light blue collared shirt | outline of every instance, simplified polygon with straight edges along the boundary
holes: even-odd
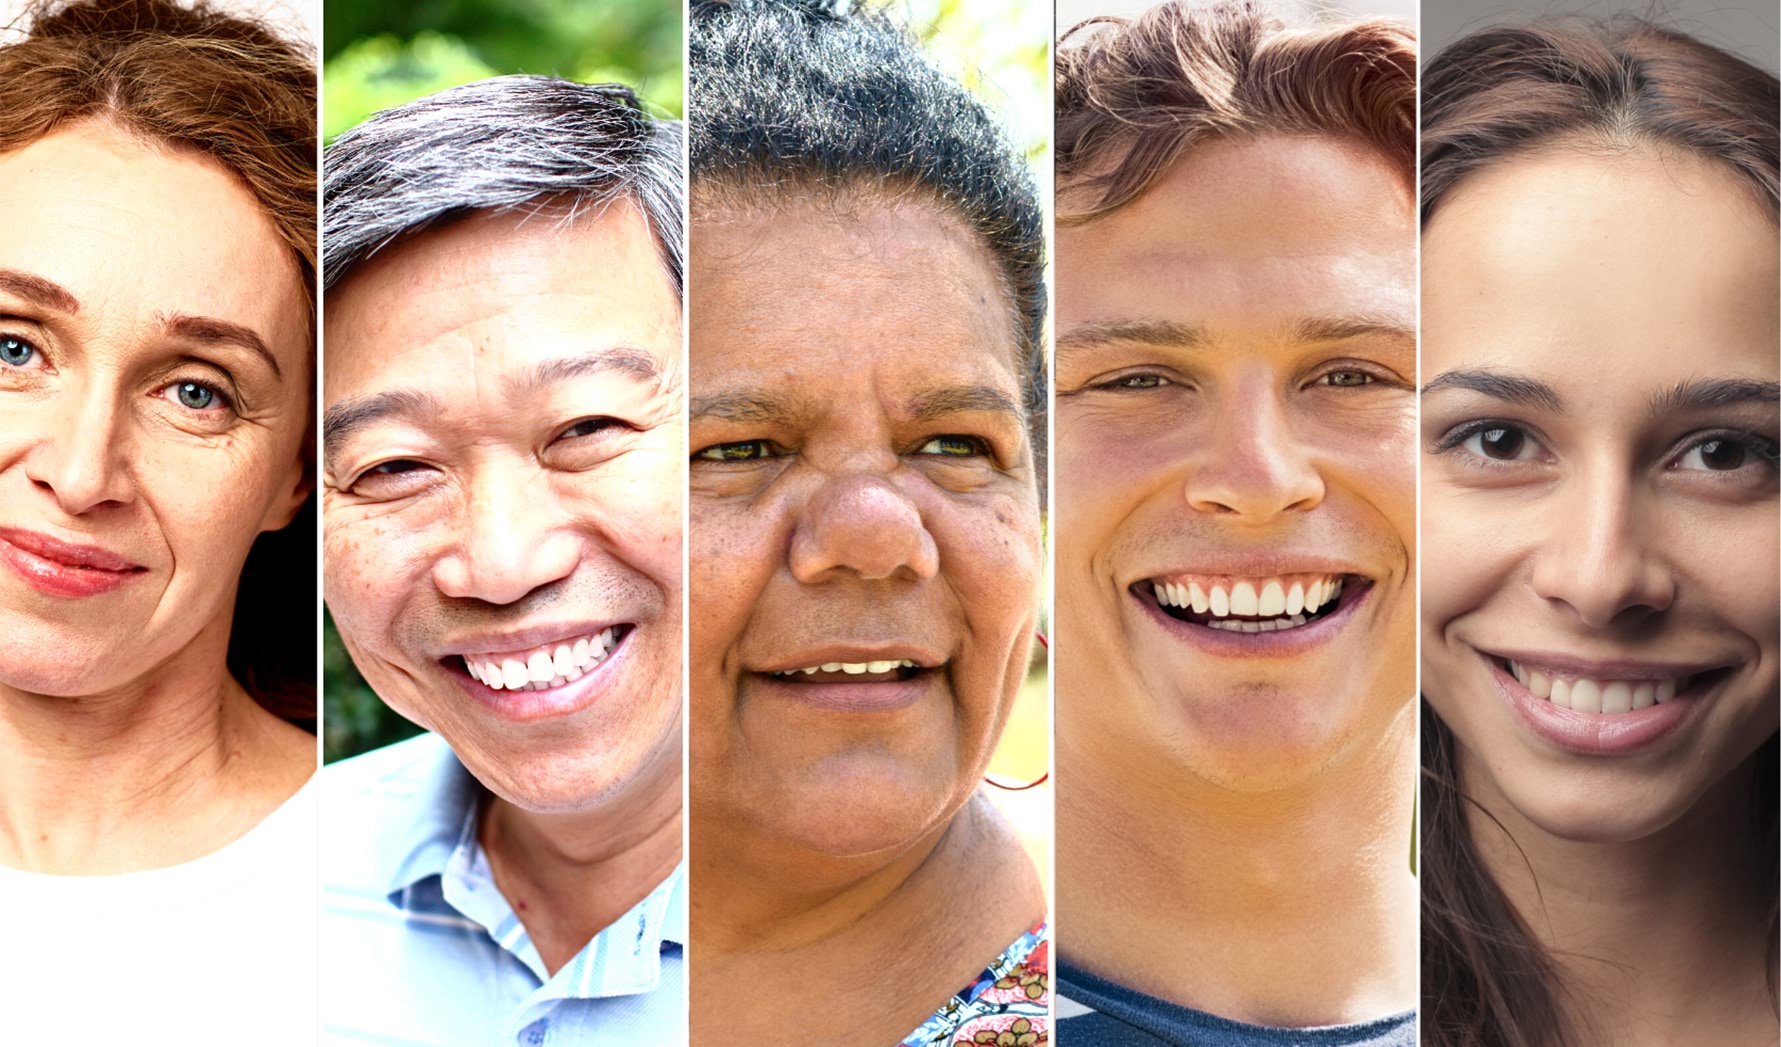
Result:
[[[323,1043],[336,1044],[629,1047],[687,1041],[684,954],[687,919],[684,863],[634,907],[598,934],[553,976],[548,974],[525,929],[498,888],[476,834],[481,789],[442,740],[429,734],[329,766],[322,773],[322,869],[321,994]]]

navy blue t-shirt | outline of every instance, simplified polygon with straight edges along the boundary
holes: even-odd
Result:
[[[1060,961],[1056,973],[1056,1044],[1060,1047],[1295,1047],[1417,1047],[1416,1020],[1414,1011],[1362,1023],[1301,1029],[1258,1026],[1229,1020],[1149,996],[1089,974]]]

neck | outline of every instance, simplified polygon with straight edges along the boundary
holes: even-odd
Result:
[[[677,734],[673,751],[659,754],[641,774],[591,808],[567,813],[530,812],[499,798],[492,798],[480,822],[479,835],[498,885],[527,929],[548,969],[554,973],[598,933],[636,905],[667,878],[682,859],[681,774]]]
[[[215,815],[213,800],[228,784],[236,758],[252,745],[265,716],[226,671],[227,622],[207,628],[179,655],[116,688],[80,696],[44,696],[0,685],[0,843],[0,863],[42,872],[81,874],[125,871],[182,861],[214,849],[215,837],[187,841],[181,830],[188,823],[212,822]]]
[[[1556,965],[1564,990],[1562,1000],[1585,1035],[1604,1043],[1667,1042],[1751,1042],[1705,1034],[1702,1015],[1749,1017],[1773,1029],[1773,1011],[1767,985],[1772,927],[1766,917],[1774,903],[1774,883],[1763,881],[1764,862],[1750,817],[1756,770],[1754,756],[1718,782],[1681,818],[1647,837],[1624,842],[1580,842],[1554,836],[1519,814],[1484,775],[1468,774],[1464,751],[1457,754],[1461,787],[1498,820],[1475,816],[1467,819],[1479,859]]]
[[[1413,715],[1408,705],[1375,745],[1346,754],[1305,780],[1266,792],[1238,792],[1183,775],[1164,779],[1154,773],[1155,761],[1109,758],[1063,732],[1059,733],[1058,882],[1060,924],[1085,929],[1064,941],[1069,962],[1143,992],[1237,1021],[1291,1027],[1341,1024],[1378,1018],[1414,1007],[1418,896],[1409,864],[1415,772]],[[1157,926],[1180,932],[1157,936]]]

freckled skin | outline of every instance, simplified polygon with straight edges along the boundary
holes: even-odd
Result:
[[[1368,337],[1308,344],[1288,334],[1304,318],[1366,316],[1414,327],[1414,203],[1400,173],[1363,149],[1325,140],[1263,138],[1207,144],[1164,172],[1153,189],[1110,217],[1058,229],[1058,356],[1056,429],[1059,778],[1068,781],[1072,759],[1117,779],[1124,769],[1160,764],[1224,788],[1265,790],[1307,780],[1338,759],[1371,748],[1406,711],[1414,693],[1414,351],[1409,345]],[[1285,549],[1343,557],[1376,584],[1343,641],[1288,661],[1206,656],[1159,631],[1128,591],[1134,581],[1191,569],[1217,553],[1270,553]],[[1063,347],[1073,331],[1092,325],[1140,322],[1199,324],[1210,337],[1202,348],[1115,343],[1071,353]],[[1358,367],[1377,381],[1354,391],[1316,383],[1317,376],[1338,367]],[[1169,383],[1153,389],[1107,390],[1101,385],[1128,374],[1159,374]]]
[[[744,392],[772,395],[797,406],[775,422],[695,418],[692,430],[692,771],[695,848],[804,848],[827,855],[862,855],[904,848],[950,818],[975,790],[1025,674],[1043,563],[1031,449],[1020,419],[982,410],[918,423],[906,409],[911,396],[940,384],[988,385],[1020,403],[1015,343],[997,276],[984,252],[959,224],[927,203],[906,201],[849,208],[795,203],[760,214],[704,209],[691,249],[693,399]],[[799,649],[850,639],[930,643],[950,660],[942,688],[895,716],[850,716],[763,697],[749,674]],[[784,451],[755,463],[700,461],[702,448],[751,440],[769,440]],[[993,453],[953,459],[918,452],[925,442],[948,433],[981,437]]]
[[[641,215],[627,204],[564,225],[556,215],[478,216],[404,240],[357,271],[327,299],[324,406],[392,390],[410,390],[438,398],[440,411],[377,424],[328,449],[324,478],[325,594],[344,641],[370,685],[399,713],[440,733],[482,783],[521,810],[544,814],[602,809],[644,780],[655,786],[679,773],[683,447],[680,307]],[[440,658],[463,635],[586,620],[631,622],[636,626],[596,701],[578,712],[526,723],[504,721],[466,695]],[[610,370],[517,395],[510,383],[544,361],[619,344],[639,349],[656,363],[659,381]],[[379,477],[372,467],[396,461],[415,463],[409,472]],[[591,417],[619,422],[576,436],[574,426]]]
[[[1649,399],[1684,382],[1731,377],[1777,380],[1776,232],[1740,182],[1714,164],[1679,155],[1563,149],[1502,163],[1464,183],[1433,217],[1424,240],[1424,365],[1428,377],[1458,368],[1493,368],[1547,382],[1565,402],[1562,413],[1514,406],[1465,390],[1431,391],[1423,405],[1424,534],[1429,552],[1423,608],[1423,692],[1459,741],[1463,776],[1494,809],[1563,839],[1626,842],[1648,838],[1677,823],[1777,728],[1778,603],[1777,472],[1754,459],[1734,473],[1678,467],[1692,434],[1729,429],[1777,438],[1774,403],[1652,417]],[[1493,649],[1565,652],[1596,660],[1706,661],[1737,666],[1731,679],[1679,744],[1610,759],[1576,756],[1529,739],[1495,693],[1478,651]],[[1443,435],[1476,418],[1506,419],[1536,431],[1540,459],[1508,464],[1485,462],[1461,447],[1438,451]]]
[[[0,617],[7,622],[7,642],[0,654],[0,687],[66,698],[144,686],[162,669],[193,658],[222,660],[241,567],[256,536],[286,525],[308,492],[304,438],[311,394],[308,322],[298,267],[272,224],[244,186],[209,160],[144,142],[104,124],[78,123],[0,157],[0,213],[7,215],[0,265],[55,282],[80,300],[79,313],[60,315],[0,290],[0,333],[25,339],[38,349],[32,364],[22,368],[0,363],[0,523],[110,550],[148,568],[148,575],[111,593],[75,600],[44,596],[7,569],[0,569]],[[209,316],[250,327],[266,342],[286,377],[282,382],[245,350],[206,349],[222,366],[179,362],[194,346],[162,334],[162,315]],[[230,390],[238,411],[195,412],[170,399],[169,384],[188,380]],[[250,598],[302,598],[302,594],[251,594]]]

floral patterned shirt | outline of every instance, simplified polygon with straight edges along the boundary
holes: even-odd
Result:
[[[1049,927],[1043,920],[1008,947],[988,968],[898,1046],[905,1047],[975,1047],[1038,1047],[1050,1044],[1048,1015],[1051,995],[1048,965]]]

